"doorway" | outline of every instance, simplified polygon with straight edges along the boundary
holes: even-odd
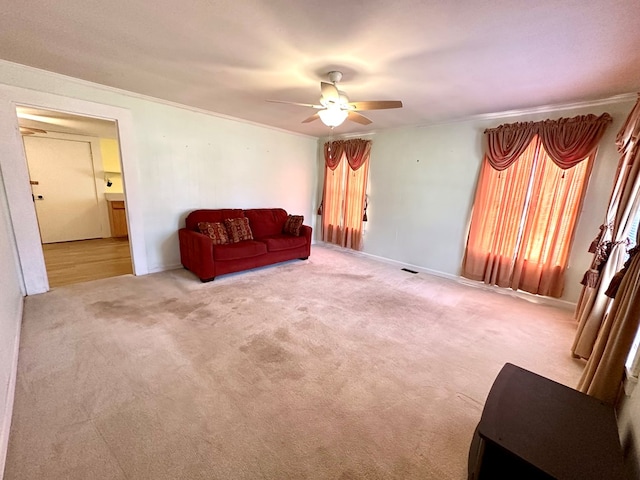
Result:
[[[11,225],[15,242],[17,259],[23,281],[22,290],[26,296],[46,292],[49,288],[42,247],[31,192],[22,139],[19,130],[16,109],[17,105],[27,105],[99,119],[115,120],[117,124],[123,176],[126,180],[126,210],[131,256],[135,275],[144,275],[148,273],[143,206],[144,190],[139,180],[137,151],[132,111],[126,108],[9,85],[0,85],[0,169],[5,188]]]
[[[115,276],[133,273],[126,216],[124,191],[116,122],[49,110],[17,106],[16,111],[23,142],[49,286],[55,287]]]

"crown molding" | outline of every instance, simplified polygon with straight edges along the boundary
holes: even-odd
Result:
[[[479,114],[453,119],[399,127],[381,130],[372,130],[365,132],[355,132],[321,137],[317,140],[324,142],[331,140],[372,137],[382,133],[409,128],[421,128],[455,124],[476,121],[484,121],[517,117],[542,113],[560,112],[564,110],[595,107],[627,102],[635,102],[638,98],[639,92],[631,92],[594,100],[567,103],[549,104],[530,108]]]
[[[312,139],[316,139],[317,137],[263,124],[200,108],[182,104],[175,102],[106,85],[34,67],[5,60],[0,59],[0,66],[7,65],[23,69],[35,73],[67,81],[75,84],[125,96],[136,99],[160,104],[214,117],[284,133],[291,135]],[[37,90],[33,88],[27,88],[31,90]]]

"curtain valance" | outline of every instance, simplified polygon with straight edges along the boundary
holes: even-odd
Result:
[[[344,153],[351,169],[355,171],[361,167],[369,156],[371,148],[371,140],[357,139],[351,139],[347,140],[340,140],[324,143],[324,149],[325,161],[328,168],[334,171]]]
[[[486,157],[490,165],[496,170],[505,170],[515,162],[523,153],[535,135],[539,135],[543,146],[555,164],[562,169],[570,169],[593,153],[612,118],[607,112],[598,117],[592,114],[570,118],[561,118],[557,120],[547,120],[539,122],[524,122],[502,125],[496,128],[485,130],[486,144]]]

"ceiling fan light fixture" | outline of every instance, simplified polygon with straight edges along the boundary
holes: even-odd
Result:
[[[348,112],[338,107],[330,107],[323,110],[319,110],[318,114],[322,122],[327,126],[332,127],[336,127],[342,124],[346,119],[348,115]]]

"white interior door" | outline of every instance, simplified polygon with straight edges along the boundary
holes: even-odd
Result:
[[[40,232],[43,243],[50,243],[97,238],[101,237],[101,224],[90,143],[88,142],[26,136],[23,138]]]

